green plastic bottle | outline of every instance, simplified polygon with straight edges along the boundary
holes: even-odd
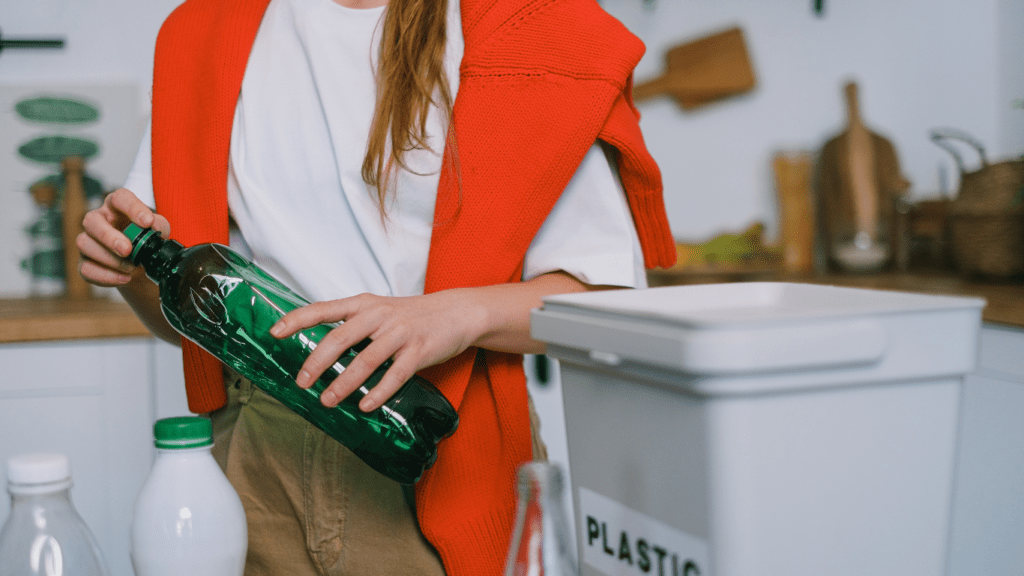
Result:
[[[309,303],[243,256],[221,244],[202,244],[187,248],[175,241],[162,238],[158,232],[131,224],[123,231],[134,247],[129,260],[144,267],[147,276],[158,284],[162,311],[172,327],[344,445],[378,472],[403,484],[414,484],[437,458],[436,444],[456,431],[458,416],[451,404],[431,383],[415,375],[384,405],[366,414],[357,407],[360,400],[379,382],[391,362],[383,363],[358,390],[331,409],[322,405],[318,397],[370,341],[366,340],[345,352],[308,390],[297,386],[294,379],[311,350],[336,324],[319,325],[278,340],[268,330],[286,313]]]

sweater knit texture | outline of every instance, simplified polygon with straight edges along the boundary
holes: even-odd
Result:
[[[591,0],[461,0],[465,48],[452,122],[443,156],[424,291],[518,282],[527,249],[590,146],[599,139],[615,147],[618,167],[648,267],[672,265],[676,254],[663,204],[660,172],[642,141],[638,113],[631,100],[632,71],[645,49],[641,42]],[[231,129],[246,62],[268,0],[187,0],[166,19],[157,40],[153,92],[152,167],[157,210],[170,220],[173,237],[187,246],[205,242],[227,243],[229,219],[226,190]],[[417,515],[424,534],[437,550],[450,576],[497,575],[502,572],[515,515],[515,470],[531,457],[527,394],[521,356],[471,348],[458,356],[421,374],[440,389],[460,413],[459,431],[439,445],[439,459],[416,486]],[[216,410],[226,402],[219,361],[190,342],[182,341],[189,409],[200,414]]]

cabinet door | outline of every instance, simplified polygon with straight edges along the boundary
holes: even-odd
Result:
[[[984,325],[981,336],[979,370],[966,378],[961,415],[961,425],[953,507],[949,567],[949,576],[1024,575],[1024,421],[1024,334],[1023,330]]]
[[[74,504],[97,537],[113,576],[133,576],[128,554],[130,521],[134,499],[149,471],[154,453],[151,428],[156,408],[152,390],[154,376],[153,339],[136,338],[0,345],[0,455],[6,483],[6,459],[13,455],[39,451],[62,452],[70,457],[74,486],[71,492]],[[0,519],[7,519],[10,501],[0,497]]]

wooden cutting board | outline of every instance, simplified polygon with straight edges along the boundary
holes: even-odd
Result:
[[[890,141],[869,129],[863,121],[859,107],[858,85],[850,81],[844,88],[847,110],[847,127],[827,141],[821,150],[818,161],[818,193],[821,233],[825,242],[850,234],[865,233],[874,241],[879,233],[892,238],[891,228],[895,215],[895,202],[911,185],[902,175],[895,147]]]
[[[750,91],[757,84],[742,30],[738,26],[677,45],[665,54],[666,70],[660,77],[635,84],[633,92],[634,101],[638,102],[663,95],[671,96],[683,109],[691,110],[724,98]]]

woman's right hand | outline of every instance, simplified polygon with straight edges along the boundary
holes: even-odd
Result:
[[[127,189],[121,188],[106,196],[102,206],[87,213],[83,221],[84,232],[80,233],[75,242],[82,256],[78,272],[89,282],[98,286],[123,286],[129,283],[137,276],[135,267],[127,258],[132,252],[131,243],[122,231],[130,222],[144,228],[153,228],[167,238],[170,234],[170,225],[166,218],[154,212]]]

